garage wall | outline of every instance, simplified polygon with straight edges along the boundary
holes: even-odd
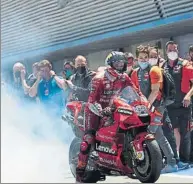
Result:
[[[104,66],[105,59],[108,54],[113,50],[110,49],[108,50],[107,50],[91,53],[86,56],[88,60],[89,64],[89,66],[92,70],[96,70],[99,66]],[[192,45],[193,45],[193,34],[186,34],[188,35],[184,35],[172,38],[179,44],[180,53],[180,57],[184,57],[183,58],[187,55],[189,46]],[[136,47],[140,45],[141,44],[144,45],[150,44],[151,46],[156,45],[156,42],[161,41],[161,47],[160,52],[162,57],[164,56],[165,58],[165,45],[168,40],[169,42],[169,37],[167,38],[162,38],[158,40],[153,40],[146,42],[140,43],[140,44],[136,44],[126,47],[124,47],[125,52],[132,52],[135,56]],[[53,67],[54,69],[57,73],[62,71],[62,68],[64,61],[58,61],[53,63]]]
[[[98,67],[103,66],[104,66],[105,60],[105,59],[107,56],[112,50],[109,49],[109,50],[102,51],[88,54],[87,57],[89,63],[89,67],[93,70],[96,70]]]
[[[66,0],[1,0],[1,19],[2,53],[3,57],[7,57],[11,55],[16,55],[20,53],[24,53],[30,51],[66,43],[65,47],[69,47],[69,42],[72,46],[72,42],[78,44],[82,43],[81,39],[86,39],[88,43],[88,38],[110,32],[146,23],[153,21],[160,20],[160,14],[157,7],[158,7],[157,3],[153,0],[139,0],[135,1],[127,0],[77,0],[69,1],[69,3],[61,9],[61,5],[64,5],[65,1]]]
[[[64,61],[62,60],[58,61],[52,63],[53,66],[53,70],[58,74],[60,74],[61,71],[62,73]]]
[[[161,56],[165,55],[164,54],[164,44],[165,46],[164,42],[165,44],[164,39],[160,39],[158,40],[152,40],[147,42],[137,43],[139,44],[132,45],[131,50],[135,57],[136,55],[136,48],[140,45],[148,45],[149,44],[151,46],[156,46],[156,44],[159,40],[161,43],[161,49],[159,49]]]
[[[174,39],[178,44],[179,45],[180,57],[185,58],[186,58],[188,53],[189,47],[191,45],[193,45],[193,33],[191,34],[189,34],[181,36],[175,37]]]

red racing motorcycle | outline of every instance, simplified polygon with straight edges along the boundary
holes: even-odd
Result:
[[[153,183],[157,181],[160,176],[162,165],[162,156],[161,151],[155,139],[154,135],[148,132],[148,126],[153,122],[153,118],[157,118],[155,110],[151,107],[150,107],[148,102],[140,97],[133,88],[129,86],[123,89],[119,95],[112,100],[112,105],[114,108],[112,115],[100,118],[100,127],[96,133],[96,139],[90,153],[87,167],[85,173],[85,183],[95,183],[99,181],[105,180],[106,176],[128,176],[129,178],[136,179],[143,183]],[[68,122],[72,127],[75,137],[71,143],[69,151],[69,163],[72,174],[76,177],[76,168],[82,135],[83,137],[85,130],[84,118],[85,120],[85,115],[84,111],[86,103],[77,101],[67,103],[65,115],[63,115],[63,120]],[[94,114],[100,115],[94,105],[89,104],[89,108]]]

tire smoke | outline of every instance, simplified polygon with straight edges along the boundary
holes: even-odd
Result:
[[[67,123],[63,122],[60,117],[53,117],[48,115],[44,109],[36,105],[28,104],[25,102],[21,102],[16,96],[3,86],[1,96],[1,106],[2,110],[1,115],[1,182],[6,183],[34,183],[38,182],[45,183],[57,183],[73,181],[72,175],[70,173],[68,163],[68,147],[73,137],[73,133]]]

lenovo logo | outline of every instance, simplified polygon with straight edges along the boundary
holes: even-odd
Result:
[[[116,155],[116,151],[108,147],[103,146],[96,144],[96,150],[101,152],[108,153],[114,155]]]

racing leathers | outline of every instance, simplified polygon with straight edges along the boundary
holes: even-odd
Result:
[[[95,133],[96,131],[99,127],[99,116],[96,115],[89,110],[89,104],[94,104],[97,108],[99,103],[102,107],[101,111],[102,110],[107,109],[109,108],[111,99],[115,96],[117,96],[120,91],[127,86],[131,86],[136,89],[136,90],[140,96],[143,96],[141,92],[137,89],[130,79],[126,73],[122,74],[118,73],[112,68],[108,68],[103,72],[101,72],[94,77],[91,84],[91,91],[88,100],[88,104],[85,109],[85,134],[83,137],[82,142],[80,146],[80,152],[78,156],[78,163],[76,171],[76,180],[79,182],[83,182],[84,174],[86,167],[88,161],[89,153],[93,144],[95,141]]]

